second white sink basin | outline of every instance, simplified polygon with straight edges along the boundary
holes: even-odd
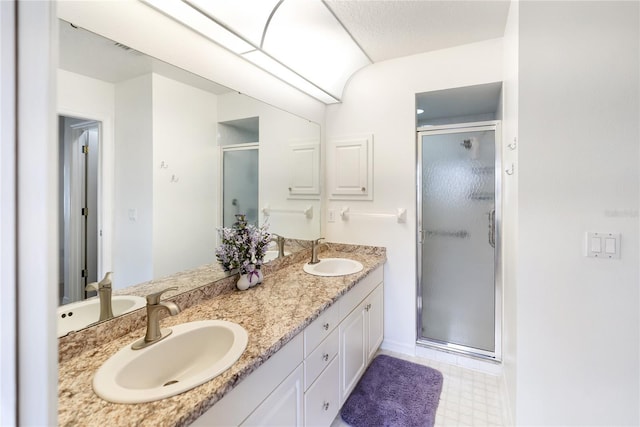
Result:
[[[345,258],[325,258],[314,264],[310,264],[308,263],[303,266],[303,270],[308,273],[313,275],[329,277],[346,275],[356,273],[363,269],[363,265],[357,261]]]
[[[70,332],[79,330],[88,326],[98,321],[100,316],[100,304],[98,296],[85,300],[60,306],[57,310],[57,337],[62,337]],[[114,316],[125,314],[139,308],[145,307],[146,303],[146,299],[142,297],[130,295],[112,296],[112,311]]]
[[[129,344],[111,357],[99,368],[93,379],[93,388],[97,395],[108,401],[116,403],[141,403],[155,401],[182,393],[206,382],[219,375],[233,365],[246,349],[248,338],[246,330],[240,325],[222,320],[206,320],[184,323],[171,327],[173,333],[161,341],[140,350],[132,350]]]

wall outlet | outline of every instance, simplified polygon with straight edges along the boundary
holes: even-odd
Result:
[[[328,212],[328,222],[332,223],[335,222],[336,213],[335,209],[329,209]]]

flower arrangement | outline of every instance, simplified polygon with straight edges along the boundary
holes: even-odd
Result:
[[[268,225],[257,227],[252,224],[247,224],[246,215],[242,214],[237,214],[235,222],[232,227],[221,228],[220,233],[222,244],[216,249],[216,258],[222,265],[225,271],[237,270],[242,274],[252,273],[262,265],[264,256],[271,239],[271,234],[267,231]]]

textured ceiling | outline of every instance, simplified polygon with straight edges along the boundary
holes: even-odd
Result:
[[[330,8],[373,62],[377,62],[400,57],[496,38],[503,37],[510,1],[506,0],[491,1],[477,0],[469,1],[453,0],[443,1],[421,0],[324,0],[325,4]]]

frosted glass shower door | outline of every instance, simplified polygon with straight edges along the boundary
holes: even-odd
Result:
[[[495,262],[496,222],[495,133],[495,126],[467,129],[447,129],[419,133],[420,171],[420,183],[419,290],[420,294],[419,309],[419,341],[495,358],[496,346],[496,299]]]
[[[236,221],[235,214],[245,214],[248,223],[258,225],[259,166],[259,151],[256,145],[247,147],[226,149],[223,150],[223,189],[222,193],[223,205],[223,227],[231,227]]]

